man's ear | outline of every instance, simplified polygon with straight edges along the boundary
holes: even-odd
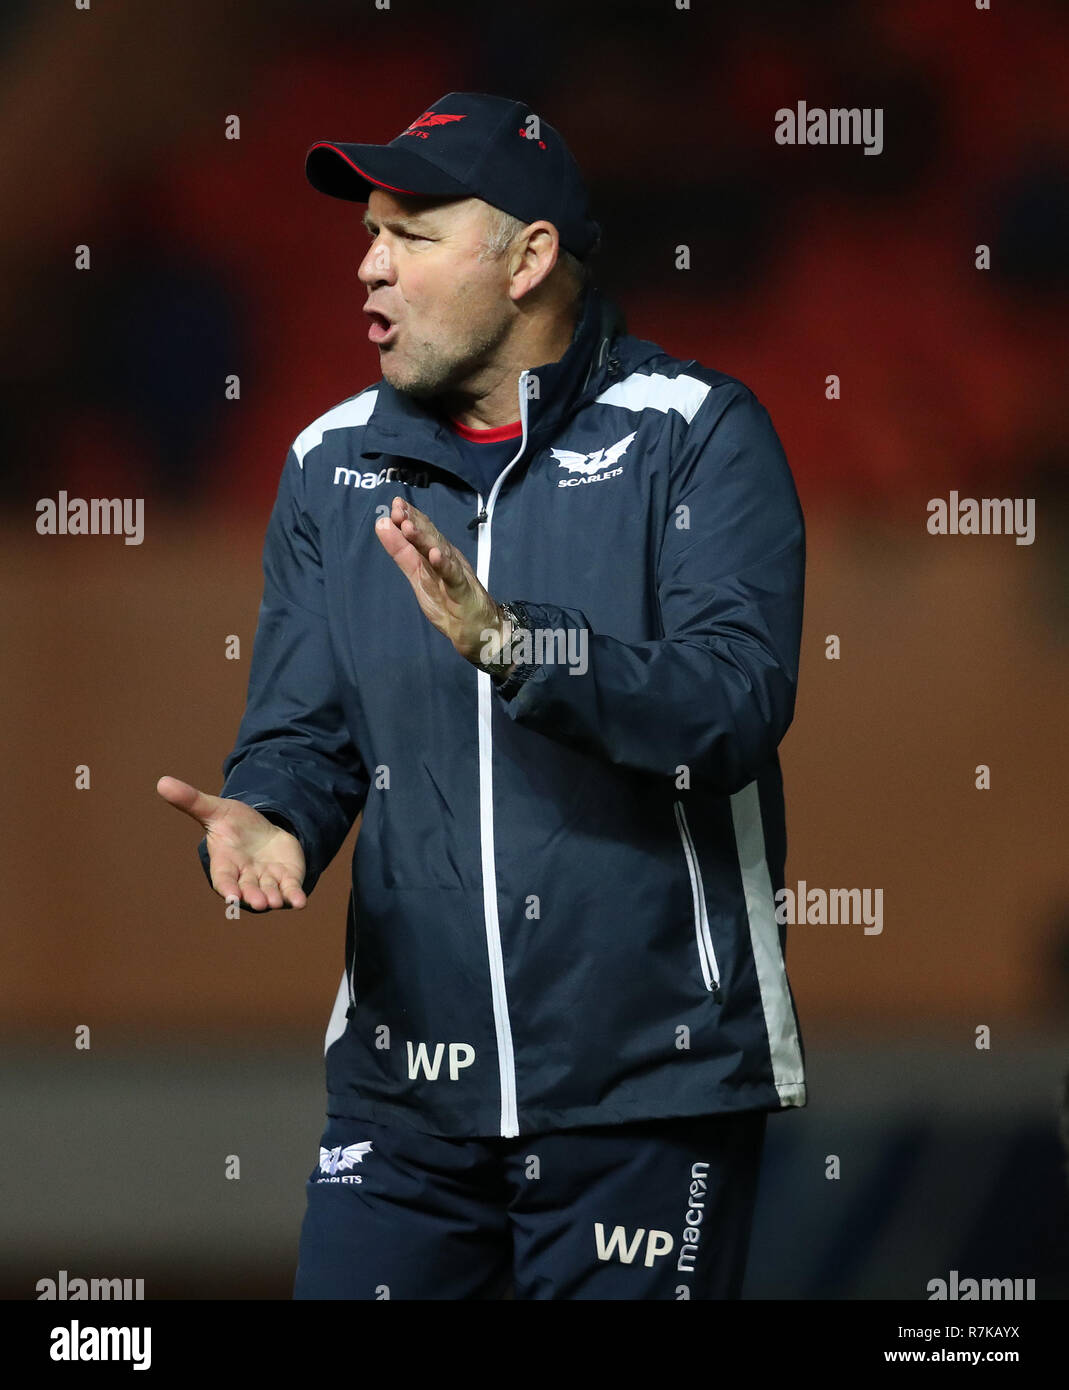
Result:
[[[529,224],[516,239],[513,249],[513,260],[511,268],[510,293],[514,300],[520,299],[544,282],[557,262],[559,254],[559,239],[557,231],[553,224],[543,220]]]

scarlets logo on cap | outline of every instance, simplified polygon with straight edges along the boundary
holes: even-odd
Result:
[[[413,134],[420,138],[427,138],[427,132],[418,127],[443,125],[465,119],[466,113],[460,114],[436,113],[428,110],[408,126],[401,134]]]

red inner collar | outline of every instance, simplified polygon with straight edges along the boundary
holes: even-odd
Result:
[[[520,437],[522,433],[522,422],[519,420],[507,425],[485,429],[472,429],[449,417],[449,423],[453,430],[467,440],[478,443],[493,443]]]

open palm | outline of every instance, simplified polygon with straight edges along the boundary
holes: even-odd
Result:
[[[290,907],[303,908],[308,900],[301,887],[305,872],[304,854],[297,838],[264,817],[260,812],[235,799],[211,796],[180,780],[164,776],[156,783],[159,795],[198,822],[205,830],[212,886],[223,898],[238,898],[253,911]]]

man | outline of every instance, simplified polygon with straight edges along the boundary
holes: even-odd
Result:
[[[296,1298],[464,1298],[500,1296],[511,1279],[516,1298],[721,1298],[740,1294],[767,1112],[805,1104],[803,1057],[772,896],[783,883],[786,834],[777,747],[793,717],[802,612],[804,525],[789,469],[767,413],[742,383],[625,334],[614,309],[588,284],[584,264],[598,237],[580,174],[558,133],[521,103],[481,94],[450,93],[386,146],[317,143],[307,154],[307,177],[323,193],[365,204],[370,245],[359,270],[383,379],[310,423],[289,449],[264,548],[265,581],[246,709],[219,799],[168,777],[158,790],[207,829],[200,855],[214,890],[257,911],[302,906],[359,813],[343,977],[325,1041],[329,1118],[309,1187],[295,1289]]]

